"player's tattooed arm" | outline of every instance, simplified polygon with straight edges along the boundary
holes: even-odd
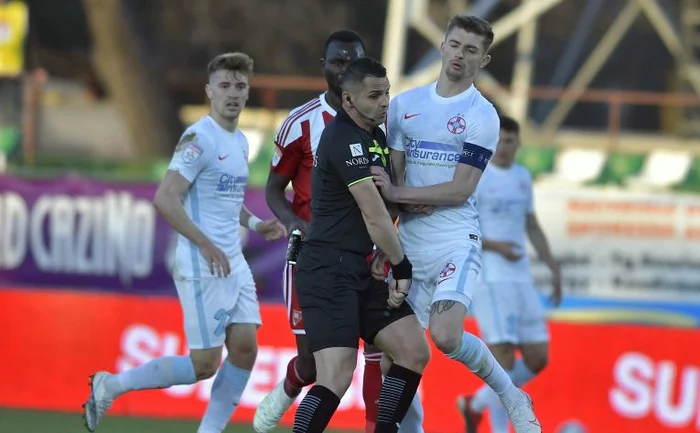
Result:
[[[452,300],[441,300],[432,304],[430,311],[430,316],[442,314],[452,309],[457,302]]]

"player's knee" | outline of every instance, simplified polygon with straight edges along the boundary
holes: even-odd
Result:
[[[430,348],[425,338],[421,338],[417,342],[406,347],[406,349],[397,363],[415,372],[422,372],[428,363],[430,358]]]
[[[413,332],[402,339],[400,345],[391,345],[384,356],[392,356],[392,362],[415,372],[422,373],[430,358],[430,347],[424,333],[417,333]],[[416,329],[420,326],[416,323]]]
[[[456,332],[446,327],[437,326],[430,329],[430,335],[433,342],[438,349],[445,354],[449,354],[455,351],[460,345],[462,336],[462,332]]]
[[[304,379],[306,381],[314,382],[316,378],[316,367],[315,360],[312,354],[308,353],[299,353],[297,359],[295,367],[296,371],[300,378]]]
[[[321,375],[321,371],[318,372],[317,381],[316,383],[329,389],[337,395],[344,395],[351,385],[354,373],[354,368],[345,368],[341,365],[334,368],[330,368]]]
[[[391,357],[385,353],[382,357],[381,362],[380,360],[380,365],[383,376],[384,375],[388,374],[388,372],[390,368],[393,361]]]
[[[497,344],[492,344],[488,346],[490,350],[496,360],[504,369],[508,370],[512,370],[514,365],[515,359],[515,346],[510,343],[501,343]]]
[[[351,385],[354,373],[354,369],[346,368],[348,369],[340,369],[334,372],[333,374],[336,379],[331,382],[335,385],[335,389],[344,393],[348,390]]]
[[[356,356],[350,356],[346,357],[339,357],[326,360],[327,362],[317,365],[318,370],[317,377],[317,384],[324,386],[332,391],[337,395],[344,395],[352,382],[353,377],[356,366]]]
[[[242,368],[249,369],[253,368],[257,355],[257,344],[255,339],[241,339],[239,340],[235,340],[229,344],[228,351],[228,358],[231,362],[233,364]]]
[[[219,367],[221,359],[220,355],[215,357],[213,356],[192,358],[193,365],[195,372],[196,377],[198,381],[207,379],[213,377],[216,373]]]
[[[523,357],[523,360],[528,369],[534,373],[538,373],[545,369],[548,364],[549,359],[547,351],[542,353],[539,353],[534,356]]]

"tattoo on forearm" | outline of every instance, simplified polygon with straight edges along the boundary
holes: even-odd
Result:
[[[450,300],[442,300],[432,304],[430,314],[431,315],[441,314],[450,310],[456,303],[456,301]]]

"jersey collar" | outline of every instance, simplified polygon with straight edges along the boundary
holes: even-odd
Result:
[[[331,107],[327,102],[326,100],[326,96],[328,92],[323,92],[319,97],[322,109],[327,112],[334,116],[338,115],[337,114],[336,110]]]

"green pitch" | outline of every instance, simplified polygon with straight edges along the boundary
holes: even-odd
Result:
[[[83,420],[80,414],[4,409],[0,408],[0,433],[83,433],[87,432],[83,424]],[[96,433],[192,433],[196,431],[198,423],[190,421],[116,417],[109,416],[102,420]],[[253,432],[252,426],[243,424],[231,424],[224,432],[229,433],[248,433]],[[275,433],[290,433],[291,429],[276,429]],[[333,433],[343,433],[341,430]]]

